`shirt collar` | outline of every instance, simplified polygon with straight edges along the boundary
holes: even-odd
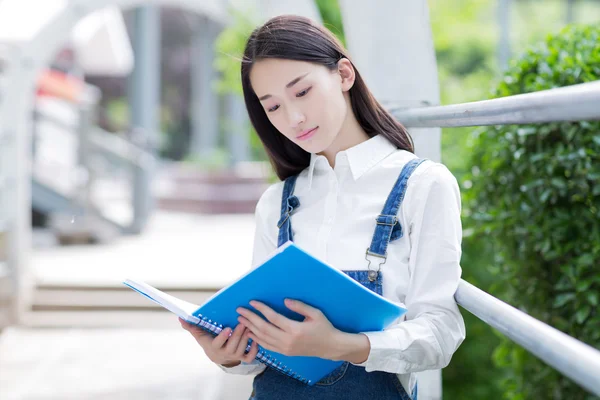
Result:
[[[393,152],[397,150],[396,146],[388,140],[385,136],[379,134],[344,151],[339,152],[336,156],[336,161],[343,157],[347,157],[348,163],[354,180],[358,180],[363,174]],[[311,153],[311,156],[308,173],[308,188],[312,188],[312,182],[315,171],[328,168],[328,161],[324,156]]]

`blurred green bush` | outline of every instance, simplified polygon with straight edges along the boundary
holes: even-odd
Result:
[[[472,146],[470,189],[466,191],[468,219],[485,254],[492,255],[496,282],[491,290],[493,295],[566,333],[600,349],[600,276],[597,265],[600,254],[600,123],[582,121],[531,125],[484,127],[477,130]],[[494,91],[492,97],[501,97],[561,87],[600,79],[600,28],[596,26],[569,26],[527,51],[514,61]],[[504,338],[494,352],[494,362],[503,370],[502,389],[505,399],[590,399],[595,398],[514,343]]]

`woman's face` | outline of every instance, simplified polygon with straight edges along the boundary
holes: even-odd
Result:
[[[347,93],[352,85],[344,76],[347,68],[352,68],[350,62],[344,59],[339,64],[338,69],[332,71],[321,65],[299,61],[279,59],[266,59],[255,62],[250,74],[250,81],[253,89],[260,101],[269,120],[278,131],[306,151],[312,153],[321,153],[331,145],[338,135],[351,110]]]

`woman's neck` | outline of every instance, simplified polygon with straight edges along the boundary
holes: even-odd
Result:
[[[369,135],[365,132],[358,122],[351,110],[349,113],[349,117],[343,124],[338,134],[330,146],[318,155],[324,155],[327,159],[331,167],[335,168],[335,159],[338,152],[346,150],[359,144],[369,139]]]

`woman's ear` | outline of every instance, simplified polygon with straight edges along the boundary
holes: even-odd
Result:
[[[351,62],[347,58],[343,58],[338,61],[338,72],[341,78],[341,87],[343,91],[347,91],[351,89],[355,81],[355,71],[353,66]]]

